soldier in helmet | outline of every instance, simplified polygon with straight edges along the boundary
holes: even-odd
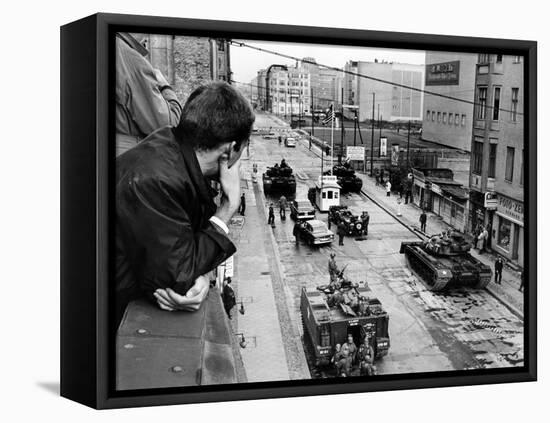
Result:
[[[347,337],[347,342],[342,346],[344,347],[342,348],[347,347],[351,361],[351,365],[352,364],[356,362],[357,348],[358,347],[354,344],[353,336],[350,332]]]
[[[335,258],[335,253],[331,253],[328,265],[328,269],[330,278],[330,283],[332,284],[337,282],[338,276],[340,272],[336,263]]]
[[[358,352],[358,359],[359,363],[360,375],[371,375],[376,374],[376,369],[374,365],[374,351],[370,343],[370,337],[368,332],[365,337],[364,342],[360,346]]]

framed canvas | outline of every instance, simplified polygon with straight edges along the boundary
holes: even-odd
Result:
[[[530,381],[536,380],[536,67],[536,42],[526,41],[109,14],[97,14],[61,27],[61,217],[62,221],[61,306],[61,395],[95,408],[109,408]]]

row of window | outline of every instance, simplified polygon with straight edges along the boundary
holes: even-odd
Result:
[[[299,81],[301,82],[295,81],[289,81],[288,86],[299,87],[303,87],[307,88],[308,86],[308,82],[306,81]],[[286,81],[282,80],[279,80],[279,85],[281,86],[285,86],[287,85]],[[277,85],[277,80],[271,80],[271,81],[270,85],[273,86]]]
[[[483,148],[484,144],[483,141],[474,141],[472,154],[473,158],[472,170],[473,174],[482,175],[483,159]],[[515,147],[506,147],[506,152],[505,173],[504,177],[507,182],[513,182],[514,176],[515,152]],[[497,152],[498,144],[494,141],[489,144],[489,152],[488,175],[489,178],[495,178],[496,174]],[[520,184],[523,185],[524,170],[523,167],[523,155],[524,151],[522,149],[520,180]]]
[[[464,114],[442,112],[438,112],[427,110],[426,115],[426,120],[429,121],[435,122],[439,123],[458,126],[458,125],[465,126],[466,124],[466,115]]]
[[[478,64],[486,64],[490,63],[492,58],[493,59],[495,63],[502,63],[503,54],[490,55],[492,54],[479,54],[478,57]],[[516,55],[515,57],[514,55],[513,63],[521,63],[522,56]]]
[[[487,115],[487,98],[488,86],[478,86],[477,97],[477,105],[476,118],[482,120],[486,119]],[[502,86],[493,86],[492,120],[497,122],[501,116],[501,96]],[[519,97],[519,88],[511,88],[510,120],[515,123],[517,120]]]

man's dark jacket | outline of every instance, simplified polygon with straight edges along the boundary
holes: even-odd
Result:
[[[116,163],[116,291],[117,322],[129,301],[143,295],[153,299],[152,293],[158,288],[171,287],[181,294],[185,293],[198,277],[214,269],[236,251],[235,247],[223,232],[208,220],[216,211],[212,188],[201,172],[194,150],[182,143],[178,143],[171,127],[166,126],[155,131],[135,147],[118,157]]]

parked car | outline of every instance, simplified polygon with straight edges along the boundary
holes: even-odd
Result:
[[[299,238],[305,241],[309,245],[313,246],[319,245],[330,244],[334,239],[334,233],[328,229],[325,223],[321,221],[316,219],[306,220],[299,223],[299,230],[298,234]]]
[[[263,135],[263,138],[266,139],[276,139],[278,138],[278,134],[277,136],[274,132],[270,132],[267,134]]]
[[[287,137],[285,140],[285,146],[288,147],[296,147],[296,139],[293,137]]]
[[[298,200],[294,200],[290,202],[290,212],[291,218],[298,221],[302,220],[315,219],[315,210],[310,201],[305,199],[300,199]]]

